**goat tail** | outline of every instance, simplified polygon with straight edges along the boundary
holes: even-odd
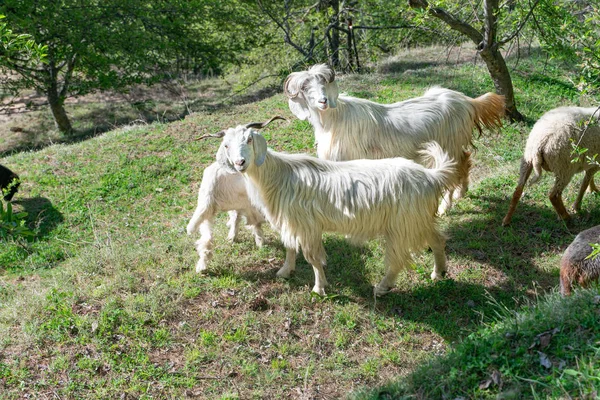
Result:
[[[436,141],[432,141],[425,144],[424,149],[420,153],[426,164],[424,165],[430,165],[428,171],[440,185],[440,187],[449,189],[457,185],[457,162],[449,156],[447,152],[443,150],[441,146]]]
[[[541,151],[537,151],[534,155],[530,161],[531,164],[533,168],[533,176],[531,177],[530,184],[533,184],[537,182],[541,177],[543,170],[542,163],[543,165],[543,155]]]
[[[496,128],[500,128],[502,125],[502,118],[505,114],[505,96],[489,92],[475,99],[471,99],[471,103],[475,110],[475,120],[474,118],[475,125],[481,134],[483,128],[491,129]]]

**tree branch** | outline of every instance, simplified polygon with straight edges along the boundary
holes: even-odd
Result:
[[[503,39],[498,42],[498,46],[501,46],[505,44],[515,38],[520,32],[526,24],[532,15],[535,8],[539,3],[540,0],[536,0],[534,4],[531,7],[528,13],[525,18],[520,24],[517,28],[515,32],[509,36]]]
[[[485,32],[482,45],[480,46],[480,50],[497,46],[496,40],[497,26],[497,21],[496,17],[495,12],[498,8],[498,0],[484,0],[483,5],[484,12]]]
[[[286,29],[282,22],[277,19],[263,4],[261,0],[257,0],[257,4],[262,11],[274,22],[275,22],[280,29],[284,32],[284,41],[293,47],[299,52],[303,55],[308,58],[309,55],[303,48],[292,41],[289,29]]]
[[[472,40],[475,44],[479,45],[483,40],[483,35],[476,29],[467,23],[458,19],[450,14],[445,10],[441,8],[431,8],[426,0],[409,0],[409,6],[412,8],[425,10],[432,16],[441,20],[450,26],[450,28],[463,34]]]
[[[384,30],[391,29],[389,30],[398,29],[419,29],[419,27],[414,25],[404,25],[382,26],[368,26],[354,25],[353,28],[355,30],[359,29],[368,30]]]
[[[74,54],[73,56],[68,59],[67,65],[67,69],[64,76],[63,81],[62,87],[59,95],[61,99],[62,98],[66,98],[71,78],[73,74],[78,55]]]

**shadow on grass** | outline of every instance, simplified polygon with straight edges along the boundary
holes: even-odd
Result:
[[[468,200],[474,205],[468,209],[454,208],[443,220],[448,237],[447,248],[449,279],[434,282],[428,279],[433,267],[430,255],[423,268],[403,273],[398,278],[397,287],[385,296],[374,299],[372,286],[366,275],[383,277],[384,270],[372,273],[372,260],[381,261],[383,256],[376,254],[368,247],[353,246],[340,237],[324,236],[324,246],[329,260],[325,271],[329,284],[325,291],[337,302],[359,302],[388,317],[426,325],[449,341],[457,340],[496,312],[498,302],[510,309],[519,308],[521,299],[556,289],[558,285],[558,265],[539,265],[540,261],[550,263],[553,257],[559,257],[578,232],[600,223],[600,210],[593,208],[589,213],[575,219],[569,227],[558,220],[552,207],[536,206],[521,201],[510,227],[502,227],[501,222],[508,208],[508,200],[502,193],[483,195],[470,193]],[[288,281],[291,288],[311,288],[314,283],[313,268],[299,255],[295,274]],[[242,273],[243,278],[252,282],[274,280],[276,269]],[[478,192],[494,193],[483,182]],[[271,243],[279,249],[282,263],[285,252],[281,244]]]
[[[18,205],[21,210],[27,212],[27,222],[28,226],[37,232],[36,238],[40,239],[45,237],[60,224],[62,223],[64,219],[62,213],[56,209],[48,199],[43,197],[36,197],[32,198],[18,199],[12,201],[13,204]]]
[[[393,60],[383,64],[379,67],[378,72],[385,74],[393,74],[404,73],[408,71],[414,71],[427,68],[434,66],[442,65],[453,64],[444,60],[438,61],[403,61]]]
[[[71,135],[58,135],[58,137],[47,137],[45,132],[54,130],[41,120],[37,125],[26,128],[21,128],[19,139],[0,151],[0,158],[26,151],[37,151],[54,144],[71,144],[84,141],[120,127],[134,124],[143,125],[157,122],[166,123],[184,119],[190,113],[203,111],[214,112],[236,105],[248,104],[268,98],[279,92],[281,85],[272,85],[260,89],[244,91],[240,93],[233,93],[230,87],[216,85],[210,85],[206,83],[204,90],[211,93],[211,95],[188,100],[186,105],[180,100],[169,101],[165,98],[159,99],[147,98],[139,100],[129,100],[125,97],[121,100],[112,102],[102,98],[97,101],[81,101],[77,103],[67,105],[69,115],[78,111],[79,116],[71,118],[71,122],[76,126],[84,126],[85,128],[76,129]]]

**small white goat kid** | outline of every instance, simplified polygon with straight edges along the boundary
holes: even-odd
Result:
[[[520,177],[512,198],[509,209],[502,223],[504,225],[509,225],[521,196],[525,185],[532,171],[534,175],[531,181],[532,185],[539,180],[543,169],[555,174],[555,182],[549,193],[549,198],[559,217],[564,220],[569,220],[570,216],[565,207],[562,198],[563,191],[577,172],[586,171],[580,189],[573,206],[575,212],[580,212],[581,202],[587,188],[598,190],[593,183],[593,177],[598,168],[597,162],[590,162],[587,156],[591,157],[600,153],[600,127],[598,123],[600,116],[600,112],[597,107],[586,108],[578,107],[559,107],[545,113],[534,125],[527,140],[520,168]],[[584,155],[574,159],[572,155],[573,144],[588,150]]]
[[[264,240],[262,224],[265,220],[263,215],[259,209],[252,205],[246,190],[246,183],[241,173],[215,162],[205,169],[199,191],[197,207],[187,226],[188,236],[199,230],[202,237],[194,244],[200,257],[196,266],[196,272],[200,273],[206,269],[212,255],[212,224],[217,213],[228,210],[229,218],[227,224],[229,228],[228,239],[233,242],[237,239],[241,217],[244,216],[249,227],[254,234],[256,246],[262,247]],[[252,123],[246,125],[247,128],[254,127],[261,128],[272,121],[268,121],[264,124]],[[198,139],[203,139],[207,137],[223,137],[224,131],[212,135],[205,135]]]
[[[326,280],[323,269],[327,258],[322,242],[322,233],[326,231],[344,234],[354,242],[360,243],[375,237],[385,237],[387,274],[375,288],[376,295],[386,294],[394,285],[398,273],[409,264],[411,252],[421,250],[427,243],[432,249],[436,265],[431,278],[438,279],[446,272],[445,238],[437,226],[436,212],[442,192],[453,183],[456,163],[450,159],[437,143],[428,143],[422,158],[433,160],[434,167],[430,170],[408,159],[359,160],[343,162],[331,162],[305,155],[280,153],[267,149],[266,140],[255,130],[241,125],[227,130],[217,157],[218,162],[241,172],[247,181],[248,192],[253,204],[261,204],[269,222],[280,231],[283,244],[288,249],[285,264],[278,272],[278,276],[287,277],[293,271],[295,253],[300,247],[306,259],[313,267],[315,275],[314,292],[324,295]]]
[[[312,66],[308,71],[296,72],[289,75],[284,85],[284,91],[288,98],[290,111],[302,120],[309,120],[314,129],[318,157],[326,160],[341,161],[366,158],[371,159],[402,157],[422,162],[419,151],[425,142],[436,141],[458,163],[456,184],[460,186],[459,198],[468,190],[469,158],[470,153],[466,151],[472,144],[472,132],[475,127],[481,132],[482,127],[491,128],[500,127],[505,106],[504,97],[493,93],[488,93],[475,99],[458,92],[438,87],[430,88],[424,96],[390,104],[382,104],[354,97],[339,95],[334,71],[325,64]],[[454,187],[446,194],[440,213],[451,206]]]

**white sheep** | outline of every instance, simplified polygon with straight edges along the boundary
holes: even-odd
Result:
[[[301,248],[306,259],[313,267],[315,274],[314,292],[323,295],[326,282],[323,267],[327,261],[321,234],[326,231],[344,234],[353,242],[360,243],[372,238],[383,237],[386,242],[386,257],[387,273],[374,290],[377,295],[386,294],[394,285],[398,273],[410,264],[411,252],[420,250],[427,244],[432,248],[435,262],[432,279],[441,278],[446,270],[445,238],[438,228],[436,212],[443,190],[453,184],[456,163],[435,143],[428,144],[422,156],[435,164],[430,170],[413,161],[402,158],[332,162],[301,154],[283,154],[267,149],[266,140],[256,131],[241,125],[227,130],[216,159],[243,174],[247,181],[248,192],[253,203],[260,205],[270,223],[280,231],[282,241],[287,250],[287,257],[295,256],[295,252]],[[279,276],[289,276],[294,267],[293,261],[288,260],[278,272]]]
[[[196,272],[200,273],[205,270],[212,255],[212,226],[215,217],[219,212],[228,211],[229,217],[227,224],[229,228],[228,239],[233,242],[237,239],[241,217],[244,216],[248,226],[254,234],[255,242],[258,247],[262,247],[264,240],[262,224],[265,220],[260,210],[251,204],[247,193],[245,180],[240,173],[216,162],[205,168],[199,190],[197,206],[193,215],[187,226],[188,236],[199,230],[201,235],[200,239],[194,243],[200,258],[196,266]],[[273,120],[273,118],[265,123],[251,123],[245,126],[262,128]],[[215,137],[222,138],[226,132],[222,131],[212,135],[205,135],[199,138]]]
[[[533,170],[534,174],[530,183],[535,183],[541,178],[542,169],[555,173],[555,182],[549,193],[549,198],[560,218],[564,220],[569,220],[570,216],[565,207],[562,198],[563,191],[576,173],[586,171],[583,181],[573,206],[575,213],[580,211],[582,198],[587,188],[595,189],[592,178],[598,167],[595,162],[591,162],[586,155],[592,156],[600,153],[600,128],[598,124],[599,115],[597,107],[586,108],[578,107],[560,107],[549,111],[540,118],[533,127],[529,135],[521,163],[519,180],[511,201],[509,209],[502,223],[505,227],[510,223],[526,183]],[[581,148],[588,149],[585,155],[574,158],[572,154],[574,144]]]
[[[394,157],[402,157],[421,162],[419,152],[424,143],[434,140],[458,163],[456,184],[461,188],[456,197],[462,197],[468,189],[469,153],[465,152],[472,144],[472,132],[475,127],[481,132],[482,127],[491,128],[500,127],[505,108],[504,97],[493,93],[488,93],[475,99],[458,92],[438,87],[431,88],[423,96],[391,104],[380,104],[367,100],[339,94],[334,71],[326,65],[318,64],[305,71],[290,74],[284,84],[284,91],[289,100],[289,109],[300,119],[309,121],[314,129],[318,158],[336,161],[368,158],[375,159]],[[447,193],[440,209],[441,214],[451,206],[454,188]]]

